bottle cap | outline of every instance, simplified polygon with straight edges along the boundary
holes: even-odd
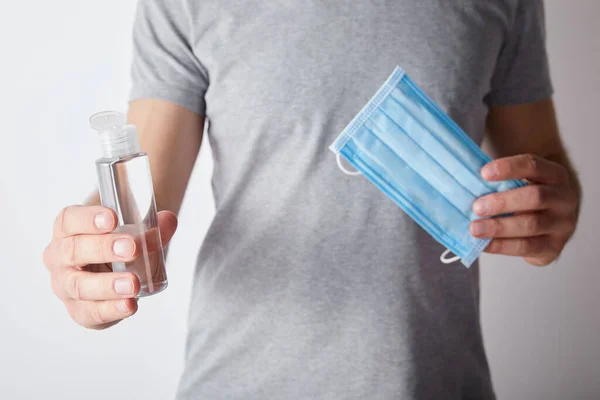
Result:
[[[137,135],[137,128],[133,125],[128,125],[126,115],[115,111],[104,111],[92,115],[89,120],[91,127],[99,133],[104,158],[116,158],[138,153],[140,150]]]

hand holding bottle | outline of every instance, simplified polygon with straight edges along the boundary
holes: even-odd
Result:
[[[65,305],[72,319],[84,327],[95,329],[105,329],[134,314],[137,310],[137,302],[135,298],[141,289],[138,277],[133,272],[112,272],[111,263],[124,263],[133,261],[141,257],[140,238],[130,235],[112,232],[117,226],[117,218],[114,211],[109,208],[98,206],[69,206],[61,211],[55,221],[53,238],[44,253],[44,262],[51,274],[51,281],[54,292]],[[177,227],[177,217],[171,212],[163,211],[158,214],[158,227],[164,247],[172,237]]]

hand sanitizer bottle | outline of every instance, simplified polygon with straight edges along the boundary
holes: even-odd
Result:
[[[140,152],[136,127],[127,123],[125,115],[111,111],[94,114],[90,119],[90,126],[99,132],[103,155],[96,162],[99,192],[102,205],[114,210],[118,219],[118,225],[114,232],[126,233],[133,236],[140,256],[132,262],[113,262],[112,269],[116,272],[133,272],[139,279],[141,286],[138,297],[149,296],[160,292],[168,286],[165,267],[164,254],[158,224],[152,181],[147,153]]]

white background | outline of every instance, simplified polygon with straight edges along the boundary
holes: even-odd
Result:
[[[0,269],[3,277],[0,286],[0,399],[172,399],[183,365],[187,311],[196,254],[214,209],[210,189],[211,162],[207,145],[203,148],[180,217],[180,228],[171,246],[168,263],[170,286],[162,295],[142,300],[137,316],[104,332],[87,331],[71,322],[59,301],[54,298],[40,256],[50,236],[52,222],[60,207],[81,201],[95,185],[94,159],[98,156],[97,139],[87,126],[87,115],[105,109],[125,110],[129,80],[130,38],[135,2],[122,0],[86,1],[67,0],[6,2],[0,13],[0,129],[2,133],[0,144]],[[534,269],[517,260],[484,256],[482,316],[485,339],[499,400],[600,399],[600,316],[599,308],[600,263],[598,253],[600,149],[600,0],[548,0],[547,5],[548,42],[560,121],[567,146],[579,170],[586,194],[579,231],[558,263],[547,269]]]

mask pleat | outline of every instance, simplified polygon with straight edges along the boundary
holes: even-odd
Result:
[[[441,110],[432,102],[414,82],[405,76],[389,95],[407,107],[407,111],[414,116],[419,116],[420,122],[444,144],[447,151],[454,155],[455,159],[459,162],[473,175],[479,179],[480,169],[492,159],[484,155],[477,146],[450,118],[441,114]],[[518,182],[510,181],[491,182],[479,180],[489,188],[488,192],[500,192],[521,186]]]
[[[341,152],[348,161],[356,168],[363,172],[373,184],[400,207],[424,229],[439,240],[445,246],[451,248],[455,248],[462,245],[457,242],[440,227],[437,222],[432,220],[418,205],[418,201],[408,192],[398,190],[394,183],[380,165],[374,164],[372,158],[357,147],[355,142],[350,141],[342,148]]]
[[[416,89],[407,79],[403,79],[391,93],[392,97],[406,106],[408,112],[416,118],[445,145],[445,147],[456,159],[460,161],[467,170],[477,175],[479,170],[490,160],[482,156],[477,152],[472,152],[467,144],[457,135],[452,131],[450,135],[446,134],[449,130],[449,125],[440,119],[421,95],[421,91]]]
[[[474,195],[465,189],[434,159],[427,153],[398,126],[385,112],[375,112],[364,125],[370,130],[399,157],[420,176],[421,180],[427,182],[454,207],[459,210],[464,218],[470,220],[472,212],[472,204],[475,199]]]
[[[446,233],[453,232],[464,232],[464,226],[469,226],[469,218],[434,187],[417,172],[378,136],[364,125],[350,142],[365,156],[369,157],[371,162],[377,166],[374,170],[380,175],[391,181],[395,187],[399,188],[408,199],[418,208],[421,215],[429,215],[429,220],[437,227],[437,231]]]
[[[405,127],[404,132],[421,146],[420,147],[427,150],[429,154],[435,154],[438,162],[460,185],[473,194],[474,197],[480,197],[493,191],[493,189],[482,180],[478,172],[473,171],[462,162],[455,155],[434,132],[431,128],[432,124],[427,124],[409,113],[412,101],[398,94],[396,89],[382,104],[380,108],[384,110],[388,109],[390,115],[402,122],[401,125]],[[440,127],[435,129],[444,129]]]

